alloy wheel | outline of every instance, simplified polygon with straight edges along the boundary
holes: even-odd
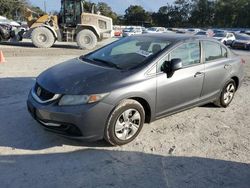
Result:
[[[225,90],[224,94],[223,98],[224,96],[224,102],[225,104],[229,104],[232,100],[235,92],[235,87],[233,83],[229,83]]]
[[[124,141],[129,139],[135,135],[139,129],[141,121],[141,116],[139,112],[135,109],[129,109],[125,111],[118,117],[118,118],[115,124],[115,136],[119,139]]]

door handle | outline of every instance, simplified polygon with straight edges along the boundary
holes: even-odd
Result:
[[[204,73],[202,72],[198,72],[196,73],[195,73],[194,77],[200,77],[204,75]]]

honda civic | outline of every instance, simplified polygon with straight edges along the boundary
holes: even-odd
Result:
[[[175,113],[211,102],[221,107],[228,107],[242,83],[245,62],[224,45],[214,39],[202,38],[197,36],[174,34],[146,34],[123,38],[88,54],[62,63],[50,68],[39,75],[34,86],[30,91],[27,102],[28,109],[35,120],[48,130],[71,138],[87,140],[95,140],[104,139],[112,145],[121,145],[129,143],[136,138],[145,123],[149,123]]]

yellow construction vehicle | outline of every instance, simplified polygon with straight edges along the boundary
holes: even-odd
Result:
[[[96,46],[97,42],[103,40],[104,38],[108,38],[112,37],[113,24],[111,18],[103,16],[99,14],[89,13],[84,12],[84,0],[61,0],[61,12],[57,15],[38,15],[34,16],[35,12],[28,10],[26,13],[27,22],[30,29],[29,31],[25,33],[24,38],[30,38],[35,46],[41,48],[48,48],[52,46],[56,41],[76,41],[79,47],[83,49],[92,49]]]

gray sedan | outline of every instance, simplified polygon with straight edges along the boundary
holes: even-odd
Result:
[[[235,93],[241,85],[243,78],[244,61],[234,54],[225,46],[215,40],[193,36],[173,34],[146,34],[139,36],[126,37],[88,54],[52,67],[39,75],[34,86],[31,90],[27,101],[28,109],[35,120],[48,130],[72,138],[88,140],[95,140],[104,139],[112,145],[121,145],[131,142],[140,132],[144,123],[149,123],[165,116],[208,103],[214,103],[219,106],[226,107],[230,104],[234,97]]]

